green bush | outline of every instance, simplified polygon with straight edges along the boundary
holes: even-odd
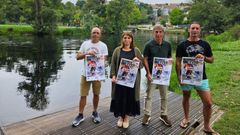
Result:
[[[206,37],[206,40],[210,42],[222,42],[233,41],[234,40],[231,35],[231,34],[228,33],[230,32],[225,32],[219,35],[216,35],[212,34]]]
[[[69,36],[73,35],[73,29],[65,29],[62,31],[62,35],[65,36]]]
[[[240,38],[240,24],[236,25],[229,29],[229,32],[234,40],[239,40]]]
[[[230,28],[230,29],[219,35],[216,35],[212,34],[207,36],[206,39],[207,41],[212,42],[224,42],[235,41],[240,39],[240,25],[236,25]]]

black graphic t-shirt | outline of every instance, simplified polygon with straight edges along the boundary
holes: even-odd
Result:
[[[176,55],[176,57],[194,57],[198,54],[201,54],[207,57],[211,57],[213,55],[212,52],[211,48],[208,42],[201,40],[192,42],[192,41],[187,40],[182,42],[177,46]],[[205,65],[204,63],[203,72],[203,79],[207,79],[207,77],[205,71]]]

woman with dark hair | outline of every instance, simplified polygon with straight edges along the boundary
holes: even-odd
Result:
[[[140,51],[137,47],[134,46],[133,38],[133,34],[130,32],[125,32],[122,34],[121,45],[114,50],[112,57],[111,65],[111,69],[112,87],[112,98],[110,108],[110,112],[113,112],[115,117],[119,117],[117,124],[118,127],[128,128],[129,124],[129,116],[133,116],[140,115],[140,104],[139,100],[140,92],[140,82],[141,78],[140,70],[143,66],[142,64],[143,59],[142,55]],[[122,58],[123,58],[131,60],[135,60],[140,61],[140,65],[138,71],[135,83],[133,88],[128,87],[117,84],[116,83],[116,79],[121,59]]]

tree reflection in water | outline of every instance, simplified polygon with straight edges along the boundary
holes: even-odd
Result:
[[[27,106],[36,110],[42,110],[46,109],[50,101],[48,95],[49,89],[48,89],[51,84],[58,79],[58,71],[62,69],[65,62],[62,57],[63,53],[63,49],[68,50],[74,49],[77,50],[79,43],[72,43],[75,45],[74,48],[67,48],[73,45],[69,42],[73,40],[68,40],[65,47],[63,41],[54,38],[46,37],[33,37],[27,36],[6,38],[1,36],[0,39],[0,70],[4,70],[7,72],[15,72],[24,77],[23,81],[18,83],[17,91],[25,97],[26,102]],[[102,40],[108,45],[109,54],[108,61],[111,62],[111,56],[115,48],[120,45],[121,35],[109,35],[103,34]],[[134,34],[135,45],[142,51],[144,47],[145,42],[152,38],[152,32],[143,32],[139,31]],[[165,34],[165,39],[173,43],[173,52],[177,42],[178,43],[183,39],[183,35],[169,35]],[[80,38],[85,39],[84,36]],[[58,43],[59,40],[62,43]],[[79,40],[78,37],[75,39]],[[71,51],[68,52],[71,53]]]
[[[48,86],[53,82],[58,79],[57,76],[58,70],[62,70],[62,68],[65,62],[62,58],[62,46],[58,44],[56,39],[48,37],[32,37],[32,42],[25,44],[20,45],[18,44],[5,45],[1,46],[1,55],[2,53],[0,68],[5,67],[7,72],[11,72],[13,70],[26,78],[26,79],[18,84],[18,92],[24,95],[26,102],[27,107],[32,108],[36,110],[42,110],[46,109],[49,103],[48,92]]]

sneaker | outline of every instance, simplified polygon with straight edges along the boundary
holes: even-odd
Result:
[[[98,113],[99,112],[93,112],[92,115],[92,120],[95,124],[100,123],[102,119],[101,118]]]
[[[148,125],[150,121],[151,117],[150,116],[145,114],[142,121],[142,125]]]
[[[171,127],[172,126],[171,122],[166,115],[162,115],[159,117],[162,122],[167,126]]]
[[[84,121],[84,119],[83,114],[80,114],[73,120],[72,125],[74,127],[78,126],[80,123]]]

